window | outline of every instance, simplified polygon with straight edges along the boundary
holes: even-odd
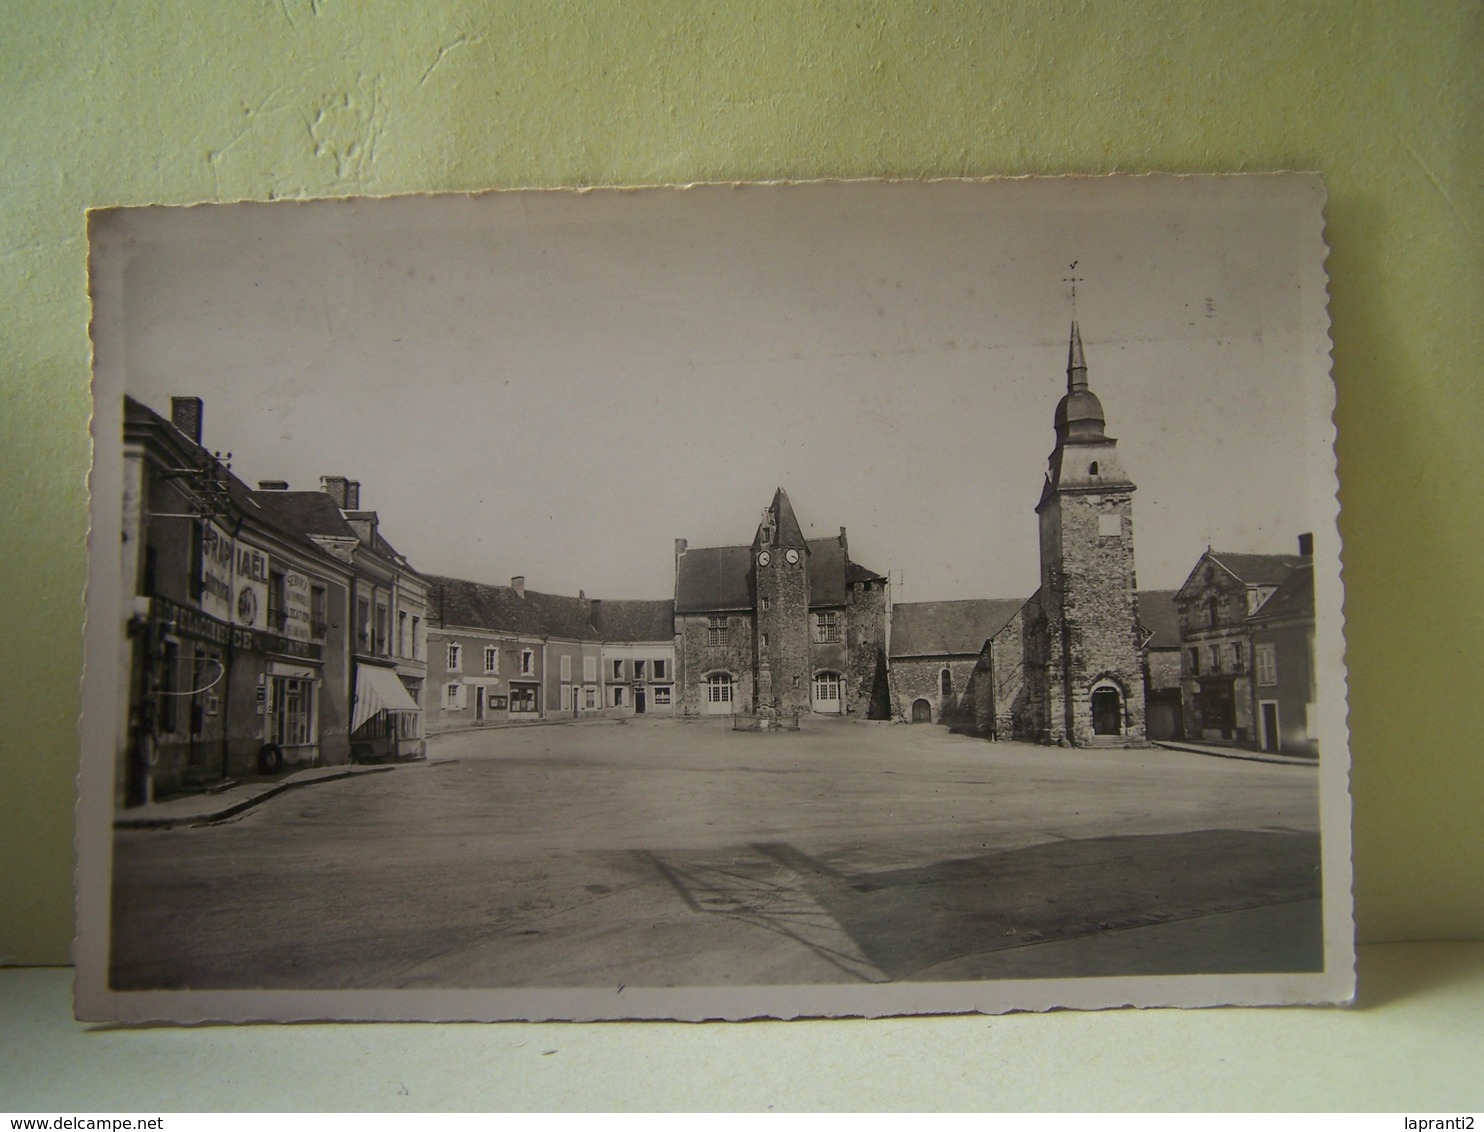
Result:
[[[311,638],[317,640],[322,640],[326,637],[328,626],[328,615],[327,610],[328,600],[327,587],[319,585],[311,586],[310,598]]]
[[[1189,670],[1191,676],[1200,676],[1200,655],[1198,647],[1192,647],[1188,650]]]
[[[524,675],[529,675],[533,673],[534,667],[534,655],[531,649],[526,649],[522,651],[520,658],[520,672]]]
[[[585,683],[591,683],[597,681],[597,657],[585,656],[583,659],[583,678]]]
[[[769,646],[769,635],[766,631],[761,634],[761,644],[762,648],[767,649]]]
[[[706,679],[707,697],[707,703],[731,703],[733,698],[733,683],[732,678],[729,674],[721,673],[709,675]]]
[[[945,667],[940,671],[940,688],[942,697],[950,697],[953,693],[953,681],[951,671]]]
[[[1275,646],[1271,644],[1257,644],[1254,649],[1254,657],[1258,684],[1264,686],[1272,686],[1277,684],[1277,671]]]
[[[660,680],[668,679],[667,664],[665,659],[660,658],[653,661],[653,679]]]
[[[398,611],[398,617],[396,647],[398,656],[404,657],[408,656],[407,627],[408,614],[404,611]]]
[[[417,616],[412,616],[412,636],[410,644],[412,659],[419,659],[421,651],[420,641],[421,629],[421,618]]]
[[[570,655],[563,654],[559,659],[560,675],[561,682],[570,682],[572,678],[572,659]]]
[[[539,709],[537,690],[534,686],[513,686],[510,691],[509,709],[510,713],[536,713]]]
[[[597,689],[591,685],[584,688],[584,706],[588,709],[593,709],[597,707]]]
[[[444,690],[444,709],[453,711],[462,709],[464,700],[463,685],[456,683],[448,683]]]
[[[370,604],[367,598],[358,598],[357,609],[357,624],[356,633],[358,645],[363,649],[369,648],[370,640]]]
[[[1214,673],[1222,671],[1221,658],[1221,649],[1219,644],[1211,644],[1209,648],[1210,671]]]
[[[708,646],[722,646],[726,644],[728,629],[728,617],[723,616],[712,616],[708,618],[708,637],[707,642]]]
[[[612,679],[616,681],[622,681],[624,677],[624,661],[621,659],[616,659],[612,661]]]
[[[671,696],[672,690],[668,685],[664,687],[657,687],[653,689],[653,695],[655,706],[669,706],[672,702]]]
[[[454,643],[450,643],[447,647],[446,667],[448,672],[457,672],[461,671],[461,654],[462,648],[460,644]]]
[[[639,682],[645,680],[645,672],[646,662],[641,659],[635,659],[633,663],[634,667],[634,681]]]
[[[814,700],[832,704],[840,699],[840,679],[838,674],[826,672],[817,674],[814,679]]]
[[[766,597],[762,597],[760,600],[760,607],[762,611],[768,611],[770,608],[770,599]]]
[[[839,614],[834,611],[823,611],[816,614],[817,640],[822,643],[838,643],[841,639],[840,635]]]
[[[484,649],[484,672],[493,674],[498,672],[498,648],[495,646],[486,646]]]
[[[270,632],[283,633],[286,627],[286,606],[285,599],[286,577],[282,571],[270,571],[267,595],[267,610],[266,625]]]
[[[624,705],[624,696],[625,690],[622,685],[616,685],[611,688],[612,696],[612,705],[616,707],[620,707]]]
[[[1089,477],[1097,477],[1099,474],[1099,465],[1097,461],[1093,461],[1089,466],[1088,473]]]
[[[375,636],[375,651],[381,655],[387,655],[389,650],[388,634],[389,630],[389,612],[386,605],[378,603],[376,607]]]
[[[1245,671],[1244,660],[1244,648],[1242,642],[1233,642],[1231,647],[1233,666],[1233,671],[1239,673]]]

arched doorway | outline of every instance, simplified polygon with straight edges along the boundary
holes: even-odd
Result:
[[[912,723],[931,723],[931,704],[926,698],[919,698],[912,703]]]
[[[841,683],[839,674],[827,671],[818,673],[814,676],[812,695],[813,700],[812,707],[816,713],[840,714],[842,710]]]
[[[1116,687],[1109,685],[1102,685],[1094,690],[1091,697],[1091,704],[1093,731],[1094,735],[1121,735],[1123,731],[1123,710],[1122,695]]]
[[[721,672],[708,674],[705,678],[705,697],[704,710],[705,714],[730,715],[734,713],[734,681],[731,673]]]

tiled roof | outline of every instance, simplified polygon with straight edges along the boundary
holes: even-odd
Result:
[[[1273,620],[1284,617],[1306,617],[1312,619],[1315,614],[1314,584],[1312,563],[1305,563],[1292,571],[1288,577],[1249,618],[1250,623]]]
[[[356,533],[331,497],[323,491],[253,491],[250,496],[268,519],[282,529],[306,539],[314,536],[356,539]]]
[[[807,544],[810,551],[808,562],[810,601],[810,608],[845,605],[846,599],[846,553],[838,538],[808,540]]]
[[[602,639],[615,642],[668,641],[674,637],[674,600],[605,600],[591,602],[592,623],[594,628]]]
[[[1143,627],[1152,635],[1146,645],[1150,648],[1178,648],[1181,642],[1179,622],[1175,601],[1178,590],[1144,590],[1137,593],[1139,620]]]
[[[891,622],[890,653],[892,657],[954,655],[977,655],[987,640],[1007,624],[1025,604],[1024,599],[969,599],[950,601],[903,603],[893,606]]]
[[[1285,554],[1258,554],[1209,551],[1207,555],[1247,585],[1276,585],[1285,580],[1293,569],[1305,563],[1305,559],[1297,555]]]
[[[429,576],[429,620],[446,628],[456,627],[477,628],[536,636],[551,636],[577,640],[599,640],[599,635],[590,623],[587,604],[582,598],[547,594],[527,589],[522,597],[510,586],[491,585],[441,576]]]

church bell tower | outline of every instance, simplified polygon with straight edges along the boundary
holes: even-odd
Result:
[[[1114,439],[1106,435],[1103,406],[1089,388],[1080,330],[1074,320],[1070,336],[1066,393],[1057,406],[1054,423],[1056,439],[1039,505],[1042,610],[1045,616],[1045,699],[1041,721],[1042,735],[1050,741],[1082,746],[1145,742],[1145,691],[1137,608],[1132,505],[1135,486],[1122,467]]]

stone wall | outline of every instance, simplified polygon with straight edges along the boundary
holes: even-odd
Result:
[[[849,591],[850,602],[846,612],[848,663],[843,673],[846,711],[861,718],[886,719],[892,716],[885,647],[887,590],[884,582],[853,583]]]
[[[754,693],[754,633],[751,613],[743,611],[728,613],[728,628],[725,643],[719,646],[708,645],[708,616],[704,614],[677,615],[676,647],[678,711],[686,715],[704,714],[706,709],[706,692],[705,677],[712,672],[728,671],[735,677],[733,710],[751,710]]]

